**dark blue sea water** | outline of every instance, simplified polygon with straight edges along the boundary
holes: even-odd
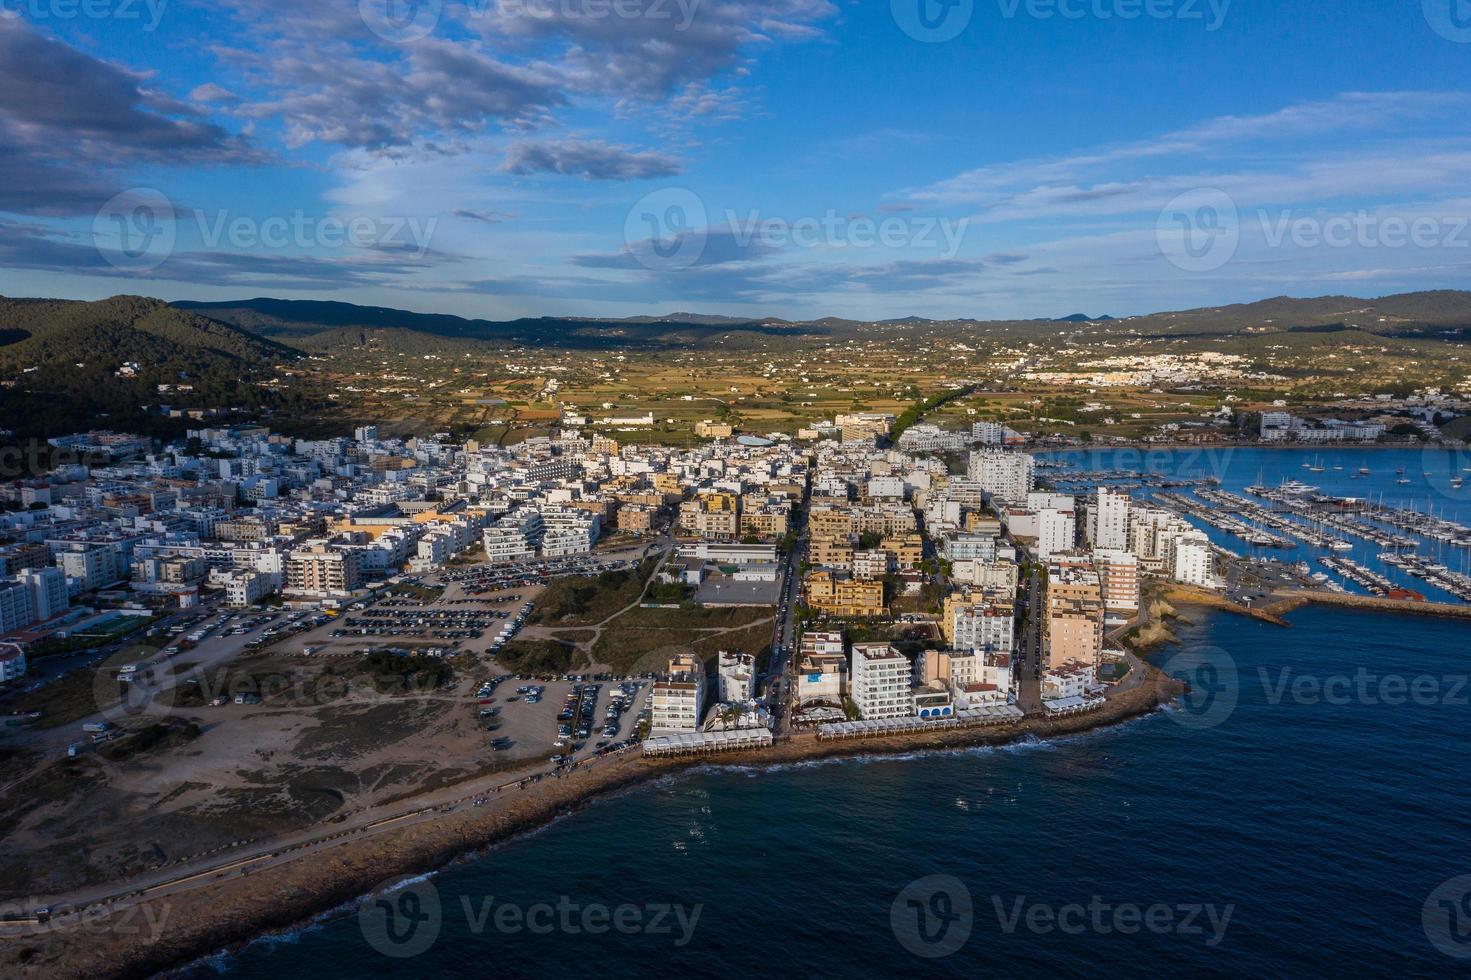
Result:
[[[1468,882],[1446,886],[1434,897],[1428,932],[1421,911],[1438,887],[1471,871],[1471,792],[1467,780],[1469,626],[1456,622],[1305,608],[1288,630],[1218,614],[1181,629],[1182,647],[1159,654],[1167,662],[1185,650],[1205,653],[1191,705],[1057,743],[898,758],[855,760],[764,771],[702,770],[628,793],[412,888],[417,906],[390,895],[398,937],[419,920],[407,958],[382,954],[386,913],[348,911],[284,939],[267,940],[194,969],[241,978],[471,975],[625,977],[686,975],[881,976],[913,972],[949,976],[1121,976],[1162,969],[1217,976],[1358,975],[1437,976],[1465,972],[1464,947]],[[591,935],[581,929],[581,911],[588,905],[632,907],[623,922],[651,926],[658,906],[699,907],[691,935],[645,931]],[[574,933],[557,925],[548,935],[495,927],[496,910],[555,906],[575,902]],[[488,902],[493,916],[483,928],[473,924]]]

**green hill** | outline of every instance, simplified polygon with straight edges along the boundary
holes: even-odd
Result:
[[[297,357],[300,352],[229,325],[149,298],[120,296],[95,302],[0,298],[0,378],[7,382],[2,406],[17,432],[54,431],[59,427],[97,424],[99,416],[135,424],[149,405],[166,404],[183,408],[259,404],[260,394],[253,381],[269,374],[277,363]]]

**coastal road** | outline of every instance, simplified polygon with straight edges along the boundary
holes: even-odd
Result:
[[[510,802],[546,780],[575,772],[597,771],[636,762],[640,755],[635,747],[624,753],[580,761],[572,770],[536,769],[515,774],[495,773],[419,796],[412,803],[364,809],[329,827],[318,826],[267,840],[245,842],[199,859],[163,867],[126,881],[93,886],[68,894],[33,897],[21,902],[6,903],[8,907],[24,908],[31,916],[0,921],[0,938],[13,938],[37,927],[51,928],[86,925],[77,915],[86,912],[86,922],[143,902],[156,901],[320,854],[330,848],[440,819],[447,814]],[[42,908],[69,913],[40,923],[35,913]]]

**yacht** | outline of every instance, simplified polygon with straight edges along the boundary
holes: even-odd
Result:
[[[1370,475],[1371,471],[1368,467],[1364,466],[1365,467],[1360,467],[1358,471],[1359,475],[1364,476]]]

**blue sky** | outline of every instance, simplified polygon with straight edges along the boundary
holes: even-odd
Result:
[[[1083,312],[1122,315],[1291,295],[1360,294],[1466,287],[1471,266],[1471,0],[864,0],[211,0],[0,0],[0,294],[92,298],[132,291],[170,299],[317,298],[477,316],[699,312],[795,317],[1033,317]]]

